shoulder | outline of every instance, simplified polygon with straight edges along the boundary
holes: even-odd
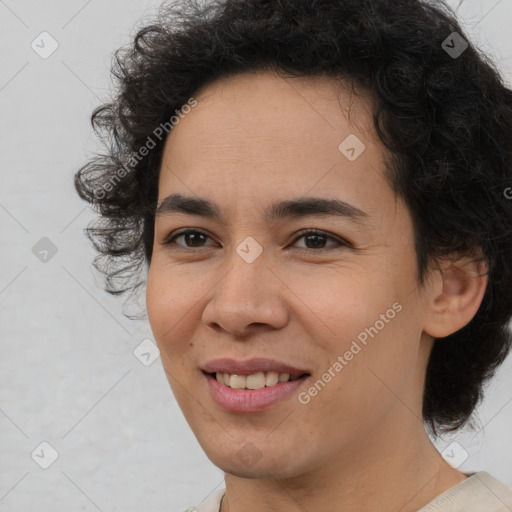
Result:
[[[181,512],[219,512],[220,505],[222,497],[225,493],[225,488],[223,488],[213,493],[197,505],[188,508]]]
[[[510,512],[512,509],[512,489],[501,482],[485,471],[481,471],[471,475],[464,481],[442,493],[418,512]]]

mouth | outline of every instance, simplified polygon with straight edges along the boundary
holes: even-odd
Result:
[[[307,372],[297,375],[291,375],[285,372],[269,371],[260,371],[247,375],[232,374],[223,372],[202,372],[208,375],[222,385],[237,390],[245,390],[254,391],[277,386],[282,383],[293,382],[307,377],[311,375]]]
[[[299,388],[306,385],[306,381],[312,376],[308,372],[292,376],[285,372],[280,373],[273,371],[257,372],[246,375],[230,374],[223,372],[208,372],[202,371],[205,378],[207,391],[214,402],[225,411],[232,413],[257,413],[278,405],[298,393]]]
[[[254,358],[247,360],[238,360],[230,358],[220,358],[208,362],[201,368],[210,396],[217,405],[230,412],[257,412],[290,398],[304,383],[312,374],[305,369],[301,369],[279,360],[266,358]]]

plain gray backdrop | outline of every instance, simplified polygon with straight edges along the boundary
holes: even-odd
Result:
[[[147,321],[132,321],[123,316],[123,301],[103,292],[101,277],[90,268],[94,253],[82,230],[94,216],[73,190],[73,174],[98,147],[89,123],[90,113],[109,96],[111,56],[117,48],[130,42],[138,23],[150,19],[161,2],[146,0],[50,0],[0,0],[0,169],[1,175],[0,198],[0,324],[1,328],[0,397],[0,512],[40,511],[175,512],[198,503],[223,484],[223,472],[211,464],[195,440],[172,395],[159,358],[151,351],[152,335]],[[467,459],[459,468],[465,472],[485,470],[512,487],[512,360],[510,356],[490,385],[478,414],[478,430],[461,432],[436,442],[439,451]],[[496,61],[510,84],[512,80],[512,0],[451,0],[471,39]]]

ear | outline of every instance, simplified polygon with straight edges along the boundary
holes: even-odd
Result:
[[[445,337],[458,331],[470,322],[477,312],[483,299],[488,280],[488,264],[484,261],[466,256],[449,259],[439,260],[439,267],[433,273],[432,278],[429,282],[427,296],[426,315],[424,319],[424,332],[435,338]]]

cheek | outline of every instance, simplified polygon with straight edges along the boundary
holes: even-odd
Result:
[[[294,316],[297,322],[302,324],[303,329],[310,330],[311,338],[326,348],[343,351],[348,348],[352,339],[379,320],[381,314],[386,313],[397,299],[397,293],[393,284],[388,280],[389,276],[381,273],[377,270],[373,271],[369,265],[352,262],[329,268],[313,267],[306,272],[281,272],[283,281],[287,283],[293,292],[289,297],[290,304],[295,304]]]
[[[160,342],[160,338],[162,334],[168,326],[168,318],[169,308],[167,305],[172,298],[168,287],[164,285],[163,280],[158,278],[158,273],[155,269],[153,261],[148,274],[146,290],[146,304],[149,322],[152,330],[157,342]]]
[[[324,400],[327,409],[331,399],[340,405],[340,411],[350,410],[357,415],[380,410],[394,396],[390,389],[398,391],[405,388],[415,372],[421,331],[417,318],[417,309],[412,295],[407,291],[412,282],[407,283],[390,272],[382,272],[376,267],[373,271],[368,268],[364,269],[347,268],[327,273],[310,273],[294,281],[293,292],[302,301],[294,301],[298,308],[294,313],[303,330],[308,332],[308,338],[314,341],[314,350],[318,357],[317,377],[328,380],[330,393],[318,393],[319,407]]]
[[[194,327],[193,307],[196,302],[192,294],[186,293],[189,288],[180,276],[179,270],[160,264],[159,258],[153,258],[147,278],[146,295],[146,303],[149,322],[157,345],[160,351],[160,355],[165,374],[175,398],[186,416],[191,405],[186,389],[190,389],[191,363],[188,354],[194,349],[190,341]]]
[[[146,301],[148,317],[153,333],[161,351],[165,350],[180,351],[187,346],[182,343],[173,343],[173,340],[186,339],[183,334],[193,322],[194,306],[200,296],[195,290],[199,291],[200,287],[197,279],[188,278],[177,268],[162,264],[157,256],[152,262],[148,274],[146,292]]]

